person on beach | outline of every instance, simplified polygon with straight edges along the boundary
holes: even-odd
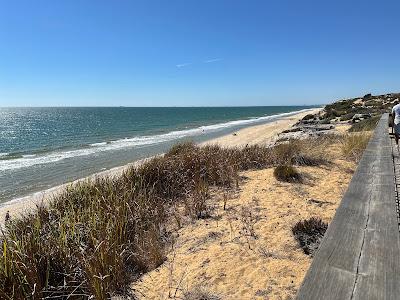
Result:
[[[398,145],[398,143],[400,135],[400,106],[399,102],[397,102],[392,109],[393,125],[394,132],[396,144]]]

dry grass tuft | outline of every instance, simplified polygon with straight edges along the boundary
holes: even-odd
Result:
[[[349,130],[349,132],[371,131],[374,130],[378,123],[381,117],[381,115],[377,115],[379,116],[375,116],[368,119],[363,120],[357,123],[353,124]]]
[[[314,217],[307,220],[299,221],[292,229],[292,231],[301,248],[302,248],[305,254],[313,256],[313,255],[317,250],[322,239],[327,229],[328,225],[329,224],[325,223],[320,219]]]
[[[0,299],[19,299],[51,297],[61,296],[66,297],[88,297],[92,295],[97,299],[107,299],[112,293],[127,293],[126,287],[136,275],[154,268],[164,261],[163,244],[163,224],[165,217],[163,205],[150,191],[148,193],[140,192],[123,180],[98,179],[95,183],[85,182],[77,184],[52,201],[48,207],[40,206],[35,212],[7,223],[6,233],[3,237],[3,257],[0,269]]]
[[[367,146],[370,138],[372,134],[369,132],[362,132],[364,133],[351,134],[345,135],[342,141],[341,145],[341,149],[343,154],[346,158],[358,161],[360,160],[363,153],[363,152]]]
[[[199,286],[197,286],[192,289],[188,291],[184,292],[183,300],[220,300],[222,299],[220,296],[209,291],[203,287]]]

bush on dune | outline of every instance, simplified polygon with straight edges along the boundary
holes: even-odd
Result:
[[[274,175],[277,180],[285,182],[301,182],[301,175],[293,166],[285,165],[279,165],[281,166],[277,166],[274,170]]]
[[[321,219],[312,217],[310,219],[297,222],[292,228],[292,232],[299,243],[300,246],[303,250],[305,254],[313,256],[317,250],[324,235],[327,229],[328,224],[322,221]]]
[[[334,138],[321,136],[316,139],[312,140],[292,140],[288,143],[276,145],[273,149],[275,160],[275,165],[287,165],[310,166],[317,166],[327,164],[328,162],[321,150],[323,150],[323,145],[332,142]]]
[[[185,291],[184,290],[183,300],[221,300],[222,298],[218,295],[209,291],[203,287],[201,286],[197,286],[192,289],[193,290]]]

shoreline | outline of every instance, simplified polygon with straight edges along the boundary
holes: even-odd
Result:
[[[315,114],[322,110],[322,108],[317,108],[307,111],[303,111],[293,115],[287,116],[269,123],[262,124],[246,127],[241,129],[237,131],[233,134],[229,134],[219,137],[200,143],[202,145],[217,144],[224,147],[241,147],[246,145],[263,144],[270,144],[276,141],[279,134],[283,131],[290,128],[306,115],[311,114]]]
[[[316,108],[305,111],[301,111],[268,123],[250,126],[240,129],[233,134],[228,134],[199,143],[201,145],[218,144],[224,147],[241,147],[247,144],[259,144],[272,143],[281,132],[293,126],[298,121],[308,114],[315,114],[323,108]],[[134,162],[106,170],[92,174],[92,175],[59,185],[21,197],[15,198],[0,204],[0,226],[4,222],[7,212],[10,212],[11,217],[27,212],[41,203],[45,202],[60,193],[68,187],[82,181],[89,180],[94,180],[95,178],[107,176],[113,177],[121,175],[123,171],[130,167],[140,164],[154,156],[134,161]]]

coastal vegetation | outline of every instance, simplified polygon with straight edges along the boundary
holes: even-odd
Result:
[[[204,287],[198,286],[193,289],[189,291],[184,292],[184,295],[183,300],[221,300],[222,298],[218,295],[211,292],[207,290]]]
[[[354,127],[351,131],[359,131],[365,126],[367,126],[365,130],[370,130],[374,128],[375,121],[385,112],[389,112],[394,105],[400,101],[400,93],[389,93],[391,94],[377,95],[366,94],[366,95],[362,97],[353,98],[340,100],[325,106],[324,110],[319,114],[305,116],[302,121],[308,123],[331,124],[344,123],[352,124],[362,123],[359,125]],[[362,120],[372,119],[365,122]]]
[[[350,134],[345,134],[341,143],[341,148],[342,152],[346,158],[350,159],[354,159],[357,163],[359,161],[363,153],[363,152],[367,145],[371,136],[371,132],[365,132]]]
[[[129,283],[142,274],[162,264],[165,258],[164,250],[169,241],[168,221],[172,218],[174,208],[178,204],[193,218],[207,218],[207,209],[206,200],[210,197],[210,188],[221,188],[228,189],[238,186],[240,181],[239,171],[264,168],[294,162],[305,164],[315,164],[323,161],[323,157],[311,157],[305,143],[294,141],[277,147],[256,146],[228,149],[217,146],[200,147],[192,143],[176,145],[163,156],[153,158],[137,167],[132,167],[117,178],[99,178],[94,181],[80,182],[70,187],[47,204],[38,206],[36,210],[19,218],[12,218],[6,222],[4,231],[1,239],[2,253],[0,260],[0,297],[7,299],[17,299],[55,297],[88,297],[93,295],[97,299],[105,299],[115,294],[125,294],[129,292]]]
[[[359,122],[352,124],[351,128],[349,129],[349,133],[350,132],[371,131],[375,129],[376,126],[380,119],[381,115],[377,115],[368,119],[362,120]]]
[[[312,217],[312,218],[305,220],[300,221],[293,226],[292,230],[293,234],[306,255],[313,255],[316,251],[329,225],[318,218]]]
[[[277,166],[274,170],[274,175],[276,179],[280,181],[291,182],[301,182],[301,175],[297,170],[296,168],[290,165],[279,165],[281,166]]]

